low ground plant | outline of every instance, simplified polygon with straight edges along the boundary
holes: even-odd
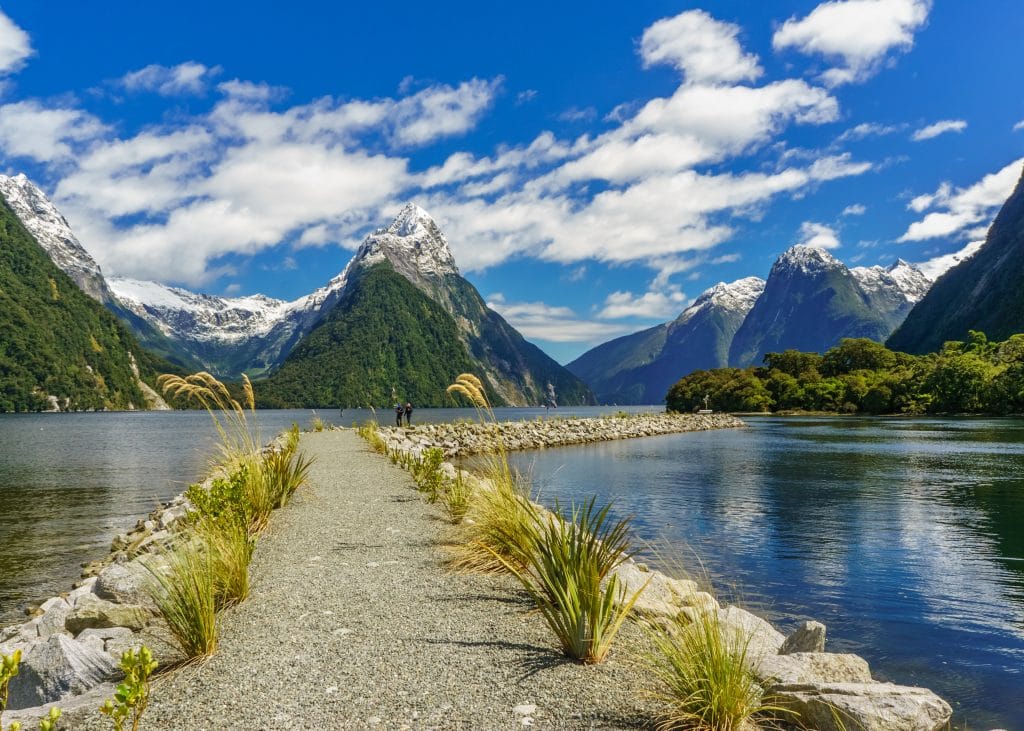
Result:
[[[208,553],[214,589],[215,607],[218,611],[244,601],[249,594],[249,575],[248,570],[255,547],[255,538],[249,531],[247,523],[240,520],[208,520],[195,523],[195,535]]]
[[[365,440],[370,446],[375,451],[382,454],[388,454],[387,446],[384,440],[381,436],[376,422],[372,420],[368,420],[363,425],[356,428],[357,434]]]
[[[692,622],[682,615],[665,622],[647,625],[652,648],[646,657],[647,664],[659,682],[660,689],[655,696],[665,704],[665,710],[659,719],[658,728],[667,731],[679,728],[691,728],[712,731],[736,731],[761,727],[765,723],[771,723],[784,710],[766,703],[762,690],[749,666],[748,653],[750,637],[739,632],[736,628],[724,626],[715,612],[700,612]]]
[[[509,563],[509,567],[533,599],[566,655],[585,664],[596,664],[604,660],[620,628],[646,586],[627,597],[612,570],[631,555],[628,518],[612,523],[608,519],[610,505],[598,510],[594,498],[579,508],[574,508],[568,516],[557,512],[546,516],[534,551],[525,570]]]
[[[120,667],[125,676],[125,680],[116,687],[114,699],[107,699],[100,708],[100,712],[112,719],[114,731],[124,731],[127,727],[134,731],[138,731],[142,717],[148,705],[150,693],[150,677],[159,664],[153,659],[151,651],[144,645],[137,650],[129,649],[121,655]]]
[[[311,430],[315,432],[323,432],[327,426],[324,421],[314,410],[311,422]]]
[[[299,487],[306,482],[313,460],[295,449],[286,447],[282,449],[270,452],[265,455],[261,466],[262,478],[266,483],[273,508],[280,508],[284,506]]]
[[[3,726],[2,717],[7,705],[10,681],[19,674],[19,670],[22,654],[20,649],[15,651],[10,655],[0,655],[0,731],[3,731]]]

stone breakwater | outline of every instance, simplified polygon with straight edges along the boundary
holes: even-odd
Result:
[[[492,452],[500,445],[509,450],[524,450],[644,437],[694,431],[744,427],[742,420],[727,414],[682,414],[659,413],[593,418],[573,418],[526,421],[491,422],[462,422],[416,425],[409,427],[383,427],[378,430],[390,447],[417,454],[417,450],[434,447],[442,449],[447,457]]]
[[[693,580],[670,577],[630,558],[614,571],[629,597],[646,585],[633,611],[652,621],[682,616],[691,622],[703,613],[714,613],[723,632],[732,637],[737,646],[746,647],[746,660],[770,702],[793,713],[794,727],[830,731],[937,731],[948,727],[952,712],[950,705],[930,690],[874,680],[867,661],[855,654],[825,652],[826,628],[821,622],[805,621],[786,637],[765,619],[737,606],[725,606]],[[447,458],[495,451],[500,446],[506,449],[531,449],[693,431],[745,426],[741,420],[727,415],[658,414],[588,419],[558,419],[545,421],[433,424],[408,428],[390,427],[377,430],[388,451],[418,459],[427,448],[441,448]],[[475,481],[478,489],[494,489],[487,479],[459,469],[450,462],[443,462],[439,468],[451,480],[458,474]]]

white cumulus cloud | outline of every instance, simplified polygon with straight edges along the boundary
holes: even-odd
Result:
[[[922,141],[934,138],[946,133],[953,132],[959,133],[964,131],[968,126],[966,120],[942,120],[926,126],[915,131],[910,138],[914,141]]]
[[[33,54],[29,35],[12,21],[7,15],[0,11],[0,74],[9,74],[18,70],[24,65],[25,60]]]
[[[916,263],[915,266],[928,277],[934,281],[951,268],[974,255],[984,243],[983,239],[970,242],[961,249],[951,253],[937,256],[925,261]]]
[[[916,197],[907,206],[917,214],[935,208],[923,218],[911,224],[900,238],[900,242],[920,241],[935,238],[953,236],[980,226],[986,228],[997,210],[1007,199],[1020,179],[1024,158],[1012,162],[997,172],[986,175],[978,182],[965,188],[954,188],[950,183],[943,183],[935,193]]]
[[[78,109],[67,107],[47,107],[33,99],[0,106],[0,148],[10,156],[30,158],[43,163],[63,161],[73,158],[75,144],[92,140],[103,134],[106,128],[96,117]]]
[[[662,19],[646,29],[641,39],[640,52],[645,66],[660,64],[672,65],[683,73],[687,82],[693,84],[716,84],[755,80],[761,76],[762,70],[756,55],[744,52],[737,39],[740,30],[738,26],[717,20],[703,10],[690,10],[671,18]]]
[[[812,246],[827,249],[832,249],[837,248],[841,245],[836,231],[831,227],[825,224],[807,221],[801,224],[798,244],[808,246]]]
[[[165,96],[196,95],[205,93],[211,80],[221,72],[220,67],[210,67],[194,61],[188,61],[171,67],[155,64],[151,64],[141,69],[125,74],[118,82],[121,87],[130,92],[150,91]]]
[[[681,291],[674,290],[669,292],[649,291],[639,295],[624,291],[616,291],[608,295],[605,301],[604,306],[598,313],[598,317],[610,319],[630,318],[665,319],[677,316],[687,298]]]
[[[892,51],[907,51],[913,46],[914,33],[925,25],[931,6],[931,0],[835,0],[822,3],[804,18],[790,17],[773,35],[773,47],[777,50],[792,48],[809,55],[820,55],[839,64],[822,74],[823,81],[830,86],[863,81],[874,74]]]

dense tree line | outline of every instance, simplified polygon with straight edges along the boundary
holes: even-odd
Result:
[[[1002,342],[990,342],[983,332],[971,331],[967,340],[947,342],[939,352],[916,356],[891,350],[869,339],[846,339],[823,355],[793,350],[766,354],[761,367],[719,369],[695,371],[672,386],[665,399],[669,410],[690,411],[703,406],[706,395],[710,409],[725,411],[767,411],[798,410],[878,414],[977,413],[1003,414],[1024,413],[1024,334],[1016,334]]]

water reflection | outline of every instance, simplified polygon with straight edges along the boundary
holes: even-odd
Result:
[[[1024,440],[1024,422],[1018,420],[766,419],[752,419],[749,430],[688,434],[516,455],[516,463],[530,466],[547,502],[578,500],[595,492],[603,500],[614,500],[618,515],[635,514],[637,531],[649,541],[664,537],[674,545],[688,547],[701,557],[708,573],[748,603],[760,605],[784,629],[802,618],[816,618],[829,625],[831,651],[852,650],[867,657],[878,675],[901,682],[929,686],[954,703],[958,716],[976,726],[1024,727]]]

